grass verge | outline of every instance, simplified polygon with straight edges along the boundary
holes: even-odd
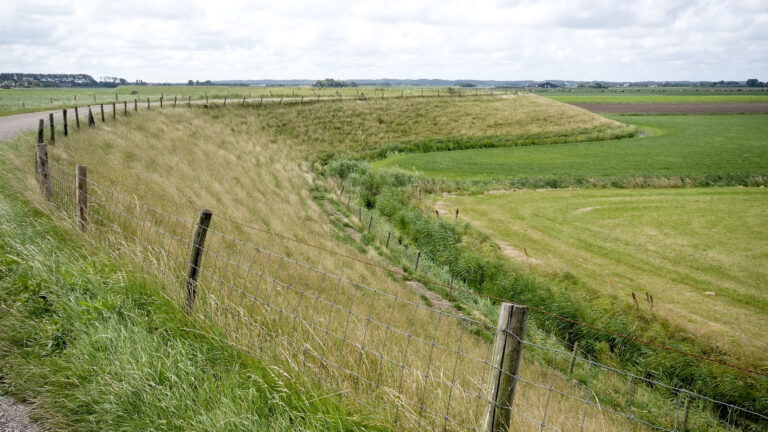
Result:
[[[353,409],[301,379],[289,378],[279,367],[264,365],[213,336],[219,332],[187,317],[161,294],[163,289],[151,279],[84,243],[81,238],[32,208],[22,199],[4,192],[0,196],[0,334],[0,392],[34,405],[34,420],[53,430],[101,431],[106,430],[321,430],[325,431],[373,430]],[[9,191],[7,179],[0,182]]]

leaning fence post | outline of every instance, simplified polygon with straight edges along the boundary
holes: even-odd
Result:
[[[76,193],[77,215],[77,219],[78,227],[82,232],[86,232],[87,228],[87,219],[88,221],[87,212],[88,206],[87,183],[87,166],[78,164],[76,168]]]
[[[76,122],[76,126],[79,130],[80,126],[79,115],[78,107],[74,107],[75,117]]]
[[[91,107],[89,105],[88,110],[88,127],[92,127],[95,125],[95,121],[93,116]]]
[[[68,126],[67,113],[67,109],[63,109],[62,112],[63,118],[64,136],[67,137],[68,135]]]
[[[387,238],[385,248],[388,248],[389,246],[391,235],[391,230],[390,230],[387,235]]]
[[[37,163],[40,176],[39,180],[41,189],[43,192],[47,200],[51,200],[51,189],[49,173],[49,169],[47,149],[47,145],[44,143],[37,143],[36,146]]]
[[[100,110],[102,122],[105,122],[104,108],[104,104],[102,102],[100,105]]]
[[[212,212],[206,209],[202,209],[200,214],[193,239],[193,247],[191,255],[187,281],[186,286],[187,290],[186,309],[187,313],[191,313],[193,308],[197,290],[197,282],[203,251],[205,240],[212,216]]]
[[[502,303],[494,344],[490,378],[489,383],[488,403],[482,432],[508,432],[512,407],[519,368],[522,356],[524,334],[527,318],[527,307],[508,303]]]
[[[50,134],[50,142],[52,145],[55,144],[55,132],[54,117],[53,113],[49,114]]]

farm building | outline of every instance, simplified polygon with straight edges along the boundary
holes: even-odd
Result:
[[[562,87],[558,85],[547,81],[548,82],[541,83],[536,85],[537,88],[558,88]]]

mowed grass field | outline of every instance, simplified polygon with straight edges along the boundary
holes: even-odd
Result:
[[[729,89],[721,88],[669,88],[622,88],[600,89],[555,89],[547,90],[535,89],[537,94],[567,103],[578,103],[590,104],[595,103],[606,104],[643,104],[652,103],[656,104],[673,103],[735,103],[768,102],[768,90],[763,88],[733,88]]]
[[[768,278],[768,217],[768,190],[761,188],[691,188],[681,189],[520,190],[508,193],[442,197],[437,206],[450,211],[459,207],[461,216],[488,233],[516,260],[531,271],[557,275],[566,269],[608,298],[617,298],[620,303],[631,303],[633,291],[644,311],[650,310],[726,351],[737,352],[763,366],[768,366],[768,341],[765,337],[765,329],[768,324],[768,292],[764,286]],[[646,292],[653,296],[654,306],[646,301]]]
[[[649,177],[675,177],[720,175],[765,176],[768,172],[768,115],[749,115],[645,116],[616,116],[615,119],[636,125],[647,136],[620,140],[537,146],[513,147],[397,155],[373,164],[379,167],[395,167],[420,173],[427,176],[458,180],[477,179],[481,180],[502,179],[571,179]]]

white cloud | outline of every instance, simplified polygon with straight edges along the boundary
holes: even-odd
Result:
[[[0,70],[23,72],[80,72],[154,81],[184,81],[191,79],[304,78],[411,78],[546,79],[550,78],[623,80],[668,79],[746,79],[768,71],[768,3],[764,0],[722,1],[704,0],[643,0],[628,2],[608,0],[494,0],[430,2],[406,0],[348,2],[219,0],[215,2],[159,1],[106,2],[94,0],[73,2],[7,1],[0,17]]]

